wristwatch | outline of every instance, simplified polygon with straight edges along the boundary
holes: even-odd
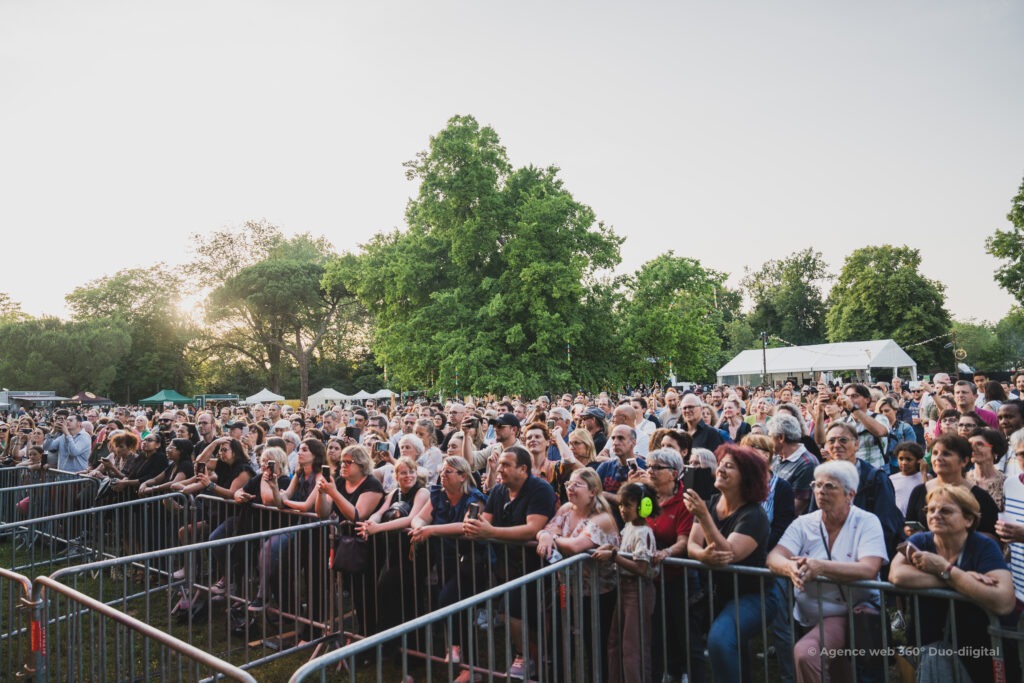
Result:
[[[950,562],[943,571],[938,574],[940,578],[945,581],[950,581],[952,569],[956,566],[954,562]]]

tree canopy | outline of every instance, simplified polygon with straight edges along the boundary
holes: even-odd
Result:
[[[995,234],[989,237],[986,242],[986,248],[989,253],[1002,261],[995,273],[995,281],[1010,293],[1020,305],[1024,305],[1024,182],[1023,180],[1017,194],[1013,199],[1007,219],[1012,226],[1006,230],[996,230]]]
[[[765,331],[796,345],[818,344],[825,341],[825,316],[826,308],[823,287],[830,278],[826,265],[821,253],[809,247],[785,258],[766,262],[757,271],[747,272],[741,283],[752,299],[754,307],[747,319],[751,328],[757,331]]]

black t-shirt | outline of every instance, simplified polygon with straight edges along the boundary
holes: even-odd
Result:
[[[335,483],[342,497],[354,506],[356,506],[361,495],[366,492],[377,493],[381,494],[381,499],[374,508],[365,516],[368,517],[375,512],[383,502],[384,494],[383,484],[372,474],[365,477],[358,487],[351,492],[346,492],[346,484],[345,480],[339,477],[335,479]],[[339,519],[345,520],[345,518],[335,504],[335,511],[338,515]]]
[[[529,515],[544,515],[548,520],[556,514],[558,503],[557,494],[547,481],[531,475],[526,480],[514,499],[505,485],[499,483],[490,492],[485,509],[491,516],[493,527],[513,527],[526,524]],[[536,552],[519,545],[499,543],[494,546],[498,554],[498,565],[509,568],[509,579],[540,567],[540,562]]]
[[[991,496],[983,489],[978,486],[971,486],[970,491],[979,503],[981,514],[980,522],[975,530],[995,536],[995,524],[998,519],[999,510]],[[906,520],[918,522],[927,528],[926,500],[927,496],[927,484],[920,484],[911,491],[907,507]]]
[[[713,522],[726,540],[733,532],[752,537],[758,545],[745,559],[733,563],[734,565],[764,568],[766,563],[767,549],[771,528],[767,515],[759,502],[747,503],[725,519],[719,520],[716,512],[717,503],[721,497],[720,493],[712,496],[708,502],[708,506]],[[714,572],[713,579],[716,613],[730,600],[734,598],[734,580],[738,580],[737,584],[740,594],[760,593],[760,577],[749,575],[737,575],[727,572]]]
[[[176,463],[172,461],[168,461],[164,471],[164,483],[172,483],[179,472],[183,474],[185,478],[190,478],[194,476],[194,464],[192,460],[180,461]]]

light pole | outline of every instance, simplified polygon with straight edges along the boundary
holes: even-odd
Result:
[[[768,340],[768,335],[766,331],[762,330],[760,334],[762,345],[762,359],[763,363],[762,384],[768,385],[767,370],[766,352]]]

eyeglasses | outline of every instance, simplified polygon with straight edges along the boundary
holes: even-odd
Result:
[[[935,515],[943,517],[949,517],[954,515],[961,510],[957,507],[951,506],[944,506],[942,507],[929,507],[925,510],[927,515]]]
[[[651,471],[655,471],[674,470],[672,467],[664,465],[650,465],[646,468]]]
[[[848,443],[852,441],[852,439],[848,437],[833,437],[835,438],[826,439],[826,444],[843,444]]]
[[[350,459],[346,460],[347,459],[342,459],[341,462],[342,466],[350,465],[354,464],[354,461]]]
[[[833,482],[819,482],[815,481],[811,483],[812,488],[829,493],[835,492],[841,488],[840,485]]]
[[[568,482],[565,486],[567,489],[587,488],[587,485],[585,482],[577,480]]]
[[[957,427],[963,429],[973,429],[979,426],[972,422],[958,422]]]
[[[945,424],[958,424],[959,427],[958,418],[953,417],[949,417],[951,418],[943,418],[942,417],[941,422]]]
[[[440,474],[443,476],[456,476],[461,473],[457,470],[446,468],[441,470]]]

